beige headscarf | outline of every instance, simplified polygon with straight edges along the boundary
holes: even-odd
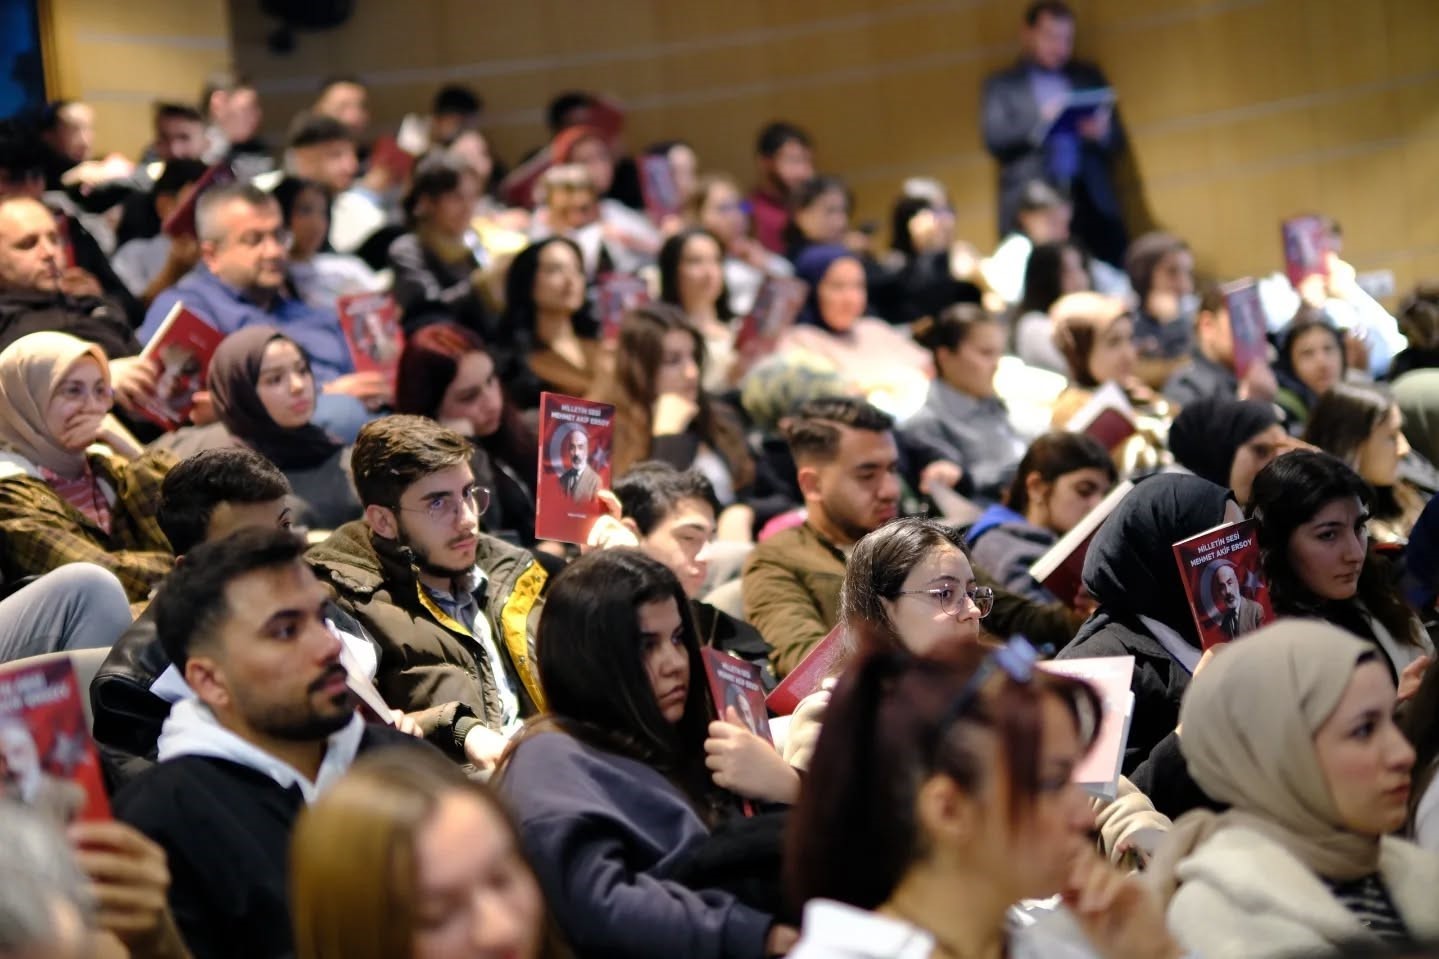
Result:
[[[98,362],[105,377],[109,377],[108,361],[100,347],[61,332],[37,332],[21,337],[0,352],[0,446],[11,449],[35,464],[63,476],[76,476],[83,469],[84,453],[67,450],[53,438],[45,423],[47,407],[57,388],[77,360],[88,355]]]
[[[1354,673],[1360,658],[1375,647],[1323,621],[1288,619],[1253,633],[1223,649],[1191,682],[1181,707],[1182,749],[1192,778],[1208,795],[1232,808],[1221,814],[1199,809],[1179,818],[1147,873],[1167,902],[1177,889],[1176,866],[1216,831],[1233,825],[1252,829],[1277,842],[1319,876],[1339,880],[1359,878],[1377,871],[1380,839],[1345,831],[1313,746],[1313,736],[1335,710]]]

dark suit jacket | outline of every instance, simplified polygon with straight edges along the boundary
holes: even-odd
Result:
[[[1044,145],[1032,143],[1031,136],[1040,119],[1039,109],[1030,84],[1027,61],[1021,61],[987,78],[983,87],[982,112],[983,135],[987,148],[999,163],[999,223],[1001,236],[1014,230],[1019,197],[1024,184],[1035,179],[1047,179]],[[1107,216],[1119,220],[1121,211],[1109,168],[1111,158],[1124,150],[1125,138],[1117,110],[1112,120],[1110,136],[1105,144],[1082,140],[1080,167],[1076,179],[1096,209]],[[1072,60],[1063,70],[1075,91],[1109,86],[1105,76],[1096,66]]]

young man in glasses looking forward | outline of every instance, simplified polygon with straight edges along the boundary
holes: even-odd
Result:
[[[488,504],[489,491],[476,485],[470,464],[472,449],[466,439],[422,416],[391,416],[368,423],[361,431],[351,454],[355,486],[366,513],[363,520],[345,524],[307,556],[317,575],[333,587],[342,606],[359,620],[381,647],[376,682],[387,703],[417,716],[428,738],[479,769],[491,769],[519,724],[544,706],[533,658],[533,637],[547,575],[532,554],[482,533],[479,520]]]

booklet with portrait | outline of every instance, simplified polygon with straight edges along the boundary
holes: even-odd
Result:
[[[540,438],[536,488],[536,539],[583,544],[596,519],[606,511],[598,493],[611,487],[614,406],[553,393],[541,393],[539,420]]]
[[[400,310],[392,295],[384,292],[368,292],[339,297],[336,306],[342,329],[356,372],[381,372],[392,387],[395,382],[404,341]]]
[[[76,673],[69,657],[59,657],[35,663],[14,663],[0,667],[0,798],[29,804],[65,823],[78,819],[109,819],[110,812],[97,751],[89,731]]]
[[[1316,215],[1302,215],[1282,221],[1281,230],[1287,277],[1296,288],[1308,277],[1313,275],[1328,276],[1327,254],[1330,246],[1329,231],[1325,219]]]
[[[1172,545],[1173,551],[1203,650],[1234,639],[1259,628],[1274,619],[1267,585],[1260,572],[1260,552],[1257,540],[1258,520],[1248,519],[1218,526]]]
[[[618,340],[620,326],[625,313],[650,302],[649,288],[645,280],[632,274],[620,273],[605,273],[598,277],[595,287],[596,314],[600,325],[600,338],[602,343],[614,345]]]
[[[1255,363],[1268,364],[1267,323],[1257,283],[1250,277],[1228,284],[1222,288],[1227,312],[1229,316],[1233,347],[1233,366],[1236,376],[1242,379]]]
[[[188,310],[181,302],[176,302],[140,355],[157,368],[156,389],[140,401],[138,412],[166,430],[175,430],[187,423],[195,402],[195,393],[205,388],[209,364],[224,336],[196,314]]]
[[[769,724],[764,687],[759,666],[712,647],[704,647],[700,650],[717,719],[728,721],[728,710],[733,707],[748,730],[773,744],[773,739]]]

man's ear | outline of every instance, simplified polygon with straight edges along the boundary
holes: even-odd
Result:
[[[211,240],[202,240],[199,245],[200,258],[207,268],[213,268],[216,255],[218,251],[219,244]]]
[[[813,466],[798,466],[797,471],[797,481],[800,489],[806,501],[817,500],[822,498],[820,477],[818,468]]]
[[[374,534],[384,539],[395,540],[399,538],[398,523],[394,511],[387,507],[376,505],[365,506],[364,517],[366,523]]]
[[[643,541],[644,537],[639,528],[637,523],[631,518],[627,517],[620,518],[620,524],[633,533],[637,540]]]
[[[184,679],[194,692],[199,700],[212,709],[222,710],[231,706],[233,701],[227,682],[218,664],[213,658],[201,655],[188,657],[183,671]]]

